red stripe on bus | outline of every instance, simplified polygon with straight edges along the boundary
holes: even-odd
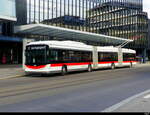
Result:
[[[139,61],[137,61],[123,61],[123,63],[135,63]]]
[[[46,65],[34,66],[26,65],[27,68],[34,69],[41,69],[46,67]]]
[[[72,66],[85,65],[94,64],[91,62],[86,62],[84,63],[62,63],[54,64],[50,64],[52,68],[53,67],[62,67],[64,65],[68,66]],[[41,69],[46,67],[46,65],[34,66],[26,65],[27,68],[34,69]],[[118,63],[118,61],[109,61],[105,62],[100,62],[97,64],[105,64]],[[123,63],[131,63],[132,62],[133,63],[138,61],[123,61]]]
[[[109,64],[114,63],[118,63],[118,61],[108,61],[106,62],[99,62],[99,64]]]
[[[89,62],[85,63],[63,63],[55,64],[51,64],[51,67],[62,67],[64,65],[68,66],[72,66],[85,65],[94,64],[92,62]],[[100,62],[97,64],[105,64],[118,63],[118,61],[109,61],[105,62]],[[131,63],[132,62],[133,63],[138,61],[123,61],[123,63]]]
[[[51,64],[51,67],[59,67],[65,65],[70,66],[83,65],[88,65],[93,63],[90,62],[86,62],[88,63],[65,63],[55,64]]]

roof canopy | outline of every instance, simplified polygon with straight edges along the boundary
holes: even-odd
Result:
[[[82,40],[92,42],[97,42],[107,44],[115,45],[119,45],[125,42],[133,42],[133,40],[126,39],[122,38],[114,37],[98,34],[87,32],[85,32],[77,30],[68,29],[60,27],[50,26],[51,25],[37,24],[29,24],[31,25],[27,25],[17,26],[15,28],[15,33],[20,34],[38,35],[42,35],[54,37],[58,38],[62,38],[66,40]]]

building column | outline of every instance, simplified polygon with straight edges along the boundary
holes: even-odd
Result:
[[[22,64],[24,70],[25,68],[25,59],[26,61],[25,56],[25,52],[27,44],[36,40],[32,39],[29,39],[25,38],[23,40],[23,49],[22,53],[23,51],[22,58],[23,56],[22,61],[23,66]]]

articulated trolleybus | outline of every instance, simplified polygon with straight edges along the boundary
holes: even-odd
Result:
[[[32,42],[30,43],[26,46],[25,57],[25,63],[24,68],[26,73],[37,73],[44,74],[61,72],[64,76],[67,72],[73,71],[84,70],[86,70],[90,72],[95,69],[102,68],[111,68],[113,69],[117,67],[124,66],[129,66],[131,67],[136,64],[136,51],[129,49],[122,49],[121,54],[122,54],[120,57],[119,51],[117,47],[99,47],[87,45],[83,43],[71,41],[40,41],[36,42]]]

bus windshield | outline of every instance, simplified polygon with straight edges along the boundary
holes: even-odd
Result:
[[[47,53],[48,49],[47,51],[48,47],[49,46],[43,45],[34,45],[32,46],[27,46],[25,54],[26,56],[26,63],[24,64],[29,65],[37,65],[35,66],[41,65],[45,65],[47,61],[46,59],[47,55],[46,57]]]

